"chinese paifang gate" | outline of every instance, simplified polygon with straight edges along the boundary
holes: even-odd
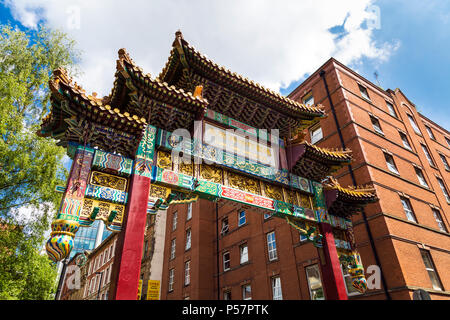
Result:
[[[352,228],[351,215],[358,213],[365,204],[376,201],[375,190],[369,187],[342,187],[330,175],[341,167],[351,164],[351,150],[322,149],[305,141],[303,131],[326,116],[321,106],[308,106],[295,102],[252,81],[215,64],[187,43],[178,30],[168,61],[158,77],[153,78],[136,65],[123,48],[119,50],[114,85],[108,96],[99,99],[95,93],[89,95],[61,69],[55,70],[49,84],[51,92],[51,111],[43,120],[38,135],[55,139],[57,144],[66,148],[68,154],[73,161],[60,207],[52,226],[51,236],[46,245],[49,259],[59,261],[69,256],[78,228],[91,226],[95,220],[103,220],[108,230],[120,233],[116,253],[119,261],[115,265],[113,299],[136,299],[138,288],[146,215],[165,209],[171,204],[193,202],[199,198],[230,203],[282,218],[301,233],[321,251],[321,266],[327,299],[347,299],[340,263],[349,269],[354,287],[361,292],[365,292],[367,285],[360,256],[356,249]],[[264,151],[255,158],[238,152],[232,152],[219,143],[208,143],[205,138],[212,134],[223,135],[226,129],[234,129],[233,140],[243,136],[247,142]],[[173,132],[184,128],[194,136],[190,141]],[[173,155],[182,154],[193,161],[182,161]],[[278,129],[278,136],[271,134],[271,129]]]

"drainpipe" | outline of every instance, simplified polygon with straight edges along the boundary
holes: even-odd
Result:
[[[392,299],[387,289],[387,286],[383,271],[381,264],[375,245],[373,237],[367,218],[364,208],[362,208],[361,211],[363,218],[364,223],[369,239],[370,244],[377,265],[379,266],[381,274],[381,280],[383,285],[384,291],[388,300],[392,300]],[[347,149],[346,148],[344,140],[340,127],[334,106],[331,97],[325,76],[325,71],[321,70],[319,74],[323,81],[326,91],[328,100],[330,104],[331,109],[336,126],[340,141],[343,149]],[[357,186],[356,179],[353,172],[352,166],[349,163],[348,167],[351,178],[354,185]]]
[[[220,281],[219,276],[220,278],[219,270],[220,272],[219,263],[219,235],[218,212],[218,203],[216,200],[215,204],[216,224],[216,246],[216,250],[217,270],[217,300],[220,300],[220,288],[219,283],[220,285]]]

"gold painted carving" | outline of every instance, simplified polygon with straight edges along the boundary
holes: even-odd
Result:
[[[122,222],[125,209],[124,205],[117,204],[101,201],[85,198],[83,204],[81,213],[81,217],[89,218],[94,208],[94,207],[98,207],[99,211],[95,219],[96,220],[102,220],[107,222],[111,211],[115,210],[117,213],[112,223],[117,223],[121,224]]]
[[[194,171],[192,162],[191,164],[186,164],[182,162],[179,164],[178,171],[180,173],[185,174],[190,176],[194,176]]]
[[[312,209],[312,205],[311,201],[310,196],[300,193],[296,193],[298,194],[300,206],[305,208]]]
[[[152,184],[150,190],[149,194],[149,198],[158,198],[167,199],[172,189],[160,186],[159,186]]]
[[[158,151],[157,154],[157,166],[161,168],[166,169],[172,170],[172,167],[171,154],[167,152],[162,151]]]
[[[122,191],[126,191],[127,185],[127,179],[113,175],[95,171],[93,171],[91,177],[91,181],[89,182],[93,185],[103,186],[106,187]]]
[[[260,195],[261,194],[258,181],[254,179],[241,175],[237,174],[233,172],[227,171],[227,173],[228,183],[230,187],[245,191],[256,194]]]
[[[202,179],[216,183],[222,183],[222,170],[218,168],[211,166],[203,164],[201,164],[200,167],[200,174]]]
[[[267,184],[265,184],[265,190],[266,196],[276,200],[283,201],[284,201],[283,198],[282,190],[280,187],[274,186]]]
[[[286,201],[285,202],[292,204],[297,205],[297,199],[296,201],[295,191],[290,190],[286,189],[284,189],[283,188]]]

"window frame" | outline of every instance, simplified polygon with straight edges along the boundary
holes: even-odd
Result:
[[[439,153],[439,155],[446,171],[450,171],[450,167],[447,160],[446,156],[443,154]]]
[[[186,222],[187,221],[188,221],[192,219],[192,209],[193,209],[192,207],[193,203],[189,203],[187,206]]]
[[[399,134],[402,141],[404,147],[409,150],[412,151],[413,151],[411,144],[409,142],[408,138],[406,134],[400,131],[399,130]]]
[[[417,223],[417,219],[411,203],[409,199],[405,197],[400,197],[403,210],[406,216],[407,220],[412,222]],[[412,221],[410,218],[411,217],[414,219]],[[411,215],[410,217],[409,215],[410,213]]]
[[[171,268],[169,271],[169,276],[168,287],[168,291],[171,292],[175,289],[173,288],[174,282],[174,276],[175,268]]]
[[[272,294],[272,300],[283,300],[282,292],[281,279],[279,275],[278,275],[271,278]],[[278,286],[276,286],[277,284],[278,283]],[[275,294],[278,293],[280,294]],[[278,282],[277,281],[278,279]]]
[[[431,283],[433,289],[436,290],[440,291],[444,291],[444,288],[442,282],[438,273],[430,252],[428,250],[420,249],[419,248],[423,262]],[[430,272],[434,274],[435,278],[435,279],[440,287],[436,288],[430,275]],[[425,254],[431,267],[428,267],[425,261],[424,256]]]
[[[421,186],[428,188],[429,188],[429,186],[426,180],[424,174],[423,176],[423,171],[419,168],[414,166],[414,169],[417,177]]]
[[[276,240],[275,231],[270,231],[272,232],[267,233],[266,238],[267,242],[268,254],[269,261],[279,260],[278,259],[276,243]],[[271,256],[272,254],[272,258]]]
[[[387,107],[390,115],[396,118],[398,118],[397,112],[396,112],[393,104],[386,100],[385,99],[386,105]]]
[[[370,119],[371,119],[372,126],[375,132],[384,136],[384,133],[381,127],[381,124],[378,118],[372,115],[370,115]]]
[[[302,104],[306,105],[307,106],[313,106],[314,104],[314,97],[312,93],[312,90],[309,91],[309,92],[305,94],[302,98]],[[312,100],[312,103],[308,102]]]
[[[367,100],[371,101],[370,96],[368,92],[367,87],[363,86],[362,84],[358,83],[359,90],[362,98],[366,99]]]
[[[224,236],[229,233],[229,227],[228,216],[223,218],[222,217],[221,223],[222,221],[221,231],[222,232],[220,232],[222,236]],[[225,229],[227,230],[224,230]]]
[[[171,240],[170,255],[170,260],[174,259],[176,256],[176,238],[174,238]]]
[[[319,125],[314,127],[310,130],[310,134],[311,144],[315,144],[323,139],[323,131],[321,126]],[[318,131],[319,129],[320,131],[320,138],[316,138],[314,141],[313,137],[315,137],[314,133]]]
[[[435,208],[432,208],[432,212],[435,219],[438,225],[439,229],[443,232],[448,233],[447,227],[446,226],[443,220],[439,210]]]
[[[184,285],[186,286],[190,285],[190,264],[191,260],[186,260],[184,264]]]
[[[322,277],[318,264],[311,264],[313,265],[306,266],[305,269],[306,279],[307,277],[308,288],[310,296],[310,300],[325,300],[325,295],[324,288],[323,284]],[[313,295],[311,290],[317,290],[311,288],[310,275],[308,274],[308,270],[311,269],[316,269],[320,281],[322,292],[323,297],[322,297],[318,299],[313,299]]]
[[[414,132],[419,135],[422,136],[422,134],[416,122],[411,114],[407,113],[407,116],[409,120],[410,124],[412,127]]]
[[[248,244],[246,243],[239,246],[240,260],[240,265],[242,265],[248,263],[249,261]],[[243,255],[243,249],[246,248],[245,253],[245,255]],[[244,261],[243,262],[243,257],[246,257],[246,260]]]
[[[178,212],[176,211],[175,210],[172,216],[172,231],[175,231],[177,227]]]
[[[440,177],[436,177],[436,178],[441,189],[448,204],[449,203],[450,205],[450,196],[446,187],[443,181]]]
[[[432,131],[431,127],[427,126],[429,125],[424,124],[426,130],[430,139],[436,141],[436,139],[433,132]]]
[[[244,284],[246,285],[242,285],[242,300],[252,300],[252,295],[251,284]],[[251,289],[249,291],[250,297],[246,298],[245,296],[246,290],[245,290],[247,287]]]
[[[230,270],[231,268],[231,256],[229,251],[224,251],[222,255],[223,265],[223,271],[225,272]],[[228,257],[228,259],[225,259],[226,254]],[[228,264],[228,266],[226,269],[226,264]]]
[[[421,143],[420,143],[422,150],[430,166],[435,167],[436,167],[435,161],[434,160],[431,155],[430,151],[428,150],[427,146]]]
[[[246,216],[246,211],[244,210],[240,210],[238,213],[238,227],[240,227],[246,224],[247,221]],[[243,218],[244,222],[241,223],[241,219]],[[241,215],[243,212],[243,217],[241,217]]]
[[[185,251],[189,250],[190,249],[191,249],[192,242],[191,244],[192,238],[191,240],[192,235],[191,228],[190,228],[186,230],[186,235],[185,240],[186,238],[185,247]]]
[[[383,151],[386,162],[386,165],[388,169],[390,172],[395,174],[400,175],[400,174],[396,165],[395,162],[393,155],[390,154],[386,152],[384,152]],[[388,158],[392,160],[392,162],[391,164],[388,160]],[[392,170],[393,169],[395,170]]]

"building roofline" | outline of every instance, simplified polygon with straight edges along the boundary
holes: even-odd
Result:
[[[361,75],[333,57],[331,57],[315,71],[306,79],[290,93],[287,96],[288,98],[295,94],[300,87],[314,77],[323,69],[329,64],[331,63],[335,63],[347,71],[351,73],[357,77],[362,79],[373,87],[385,94],[385,95],[390,96],[388,92],[389,89],[386,90],[375,84],[371,81]]]
[[[450,132],[446,129],[436,123],[435,122],[424,115],[422,113],[418,112],[419,116],[423,118],[427,121],[431,123],[437,127],[442,130],[446,133],[450,135]]]

